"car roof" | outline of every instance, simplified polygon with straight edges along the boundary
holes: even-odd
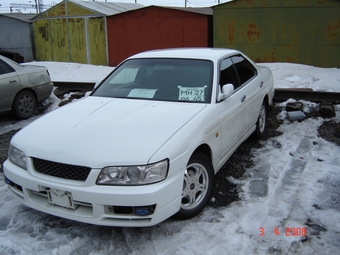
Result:
[[[4,56],[0,54],[0,59],[6,60],[9,59]]]
[[[218,61],[222,57],[231,55],[240,54],[240,52],[236,50],[224,48],[173,48],[171,49],[167,49],[153,50],[139,53],[130,57],[131,58],[177,58],[200,59],[205,59],[214,61]]]
[[[0,54],[0,59],[4,61],[8,64],[13,67],[13,65],[16,66],[20,66],[20,64],[11,59],[4,56]]]

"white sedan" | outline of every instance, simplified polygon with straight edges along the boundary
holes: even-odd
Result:
[[[51,81],[49,72],[45,67],[32,65],[21,65],[1,55],[0,56],[0,113],[13,112],[18,119],[26,119],[32,116],[36,109],[38,102],[41,102],[49,97],[53,89],[53,84]]]
[[[272,73],[268,68],[257,65],[239,51],[227,49],[187,48],[144,52],[128,58],[100,83],[95,88],[90,96],[47,114],[20,131],[12,138],[9,150],[9,159],[4,162],[3,169],[10,193],[22,203],[37,210],[64,218],[98,225],[119,226],[153,226],[174,215],[181,219],[193,218],[204,209],[212,196],[215,175],[241,143],[252,134],[261,137],[265,130],[267,110],[272,103],[274,92]]]

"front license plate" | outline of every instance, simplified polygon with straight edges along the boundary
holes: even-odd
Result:
[[[45,188],[46,191],[48,196],[49,202],[54,205],[57,205],[63,207],[72,209],[76,209],[74,205],[72,197],[72,193],[70,192],[65,191],[56,189],[49,188]]]

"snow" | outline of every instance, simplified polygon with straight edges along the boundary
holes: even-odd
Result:
[[[24,65],[40,65],[44,66],[49,70],[52,81],[65,82],[84,82],[95,83],[100,80],[106,77],[110,72],[115,68],[106,66],[99,66],[83,64],[76,63],[58,62],[49,62],[41,61],[39,62],[34,62],[24,63]]]
[[[247,170],[245,175],[240,180],[225,175],[228,180],[237,184],[241,200],[217,209],[208,207],[197,217],[184,221],[168,220],[156,226],[147,228],[118,228],[95,226],[62,219],[33,210],[17,202],[8,192],[1,172],[0,179],[0,254],[51,254],[55,255],[80,254],[219,254],[339,254],[340,246],[340,161],[340,146],[318,137],[317,128],[327,119],[319,118],[306,119],[300,122],[287,120],[283,111],[276,117],[284,122],[278,129],[284,134],[261,142],[263,146],[252,150],[255,166]],[[310,88],[317,91],[340,91],[340,70],[335,68],[323,68],[287,63],[265,63],[273,72],[276,88]],[[29,63],[48,66],[53,80],[85,81],[94,82],[101,79],[113,69],[108,67],[97,67],[77,64],[48,62]],[[31,120],[12,123],[0,121],[0,135],[28,124]],[[53,96],[48,99],[51,105],[47,111],[51,111],[58,107],[59,99]],[[303,102],[305,112],[316,106],[313,102]],[[337,115],[332,120],[340,123],[340,105],[335,106]],[[288,101],[279,104],[284,107]],[[306,236],[303,236],[302,230],[306,230]]]
[[[336,68],[323,68],[305,65],[300,64],[282,63],[264,63],[263,65],[268,66],[272,70],[276,88],[309,88],[315,91],[332,92],[340,92],[340,69]]]

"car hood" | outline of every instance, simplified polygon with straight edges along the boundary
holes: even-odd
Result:
[[[63,107],[48,114],[29,125],[14,136],[12,140],[12,144],[25,152],[27,156],[40,158],[57,162],[88,166],[94,168],[100,168],[112,165],[125,165],[146,164],[154,153],[173,135],[194,116],[204,108],[206,104],[175,102],[164,102],[143,100],[103,98],[90,96],[82,100]]]

